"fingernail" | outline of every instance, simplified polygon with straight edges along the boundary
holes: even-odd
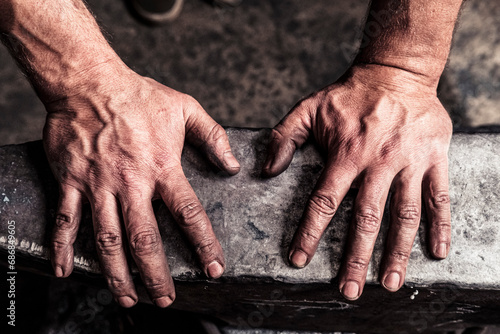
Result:
[[[125,308],[129,308],[135,305],[135,302],[131,297],[127,296],[120,296],[117,301],[121,306]]]
[[[295,250],[291,253],[290,258],[290,262],[296,267],[301,268],[305,267],[306,264],[308,259],[307,254],[300,250]]]
[[[359,296],[359,286],[357,282],[353,281],[347,281],[342,288],[341,292],[346,299],[353,300],[357,299]]]
[[[216,261],[214,261],[208,265],[207,270],[208,276],[211,278],[218,278],[221,276],[222,276],[224,270],[222,266]]]
[[[158,307],[165,308],[167,307],[173,303],[172,299],[167,296],[163,296],[165,297],[161,297],[154,300],[154,302]]]
[[[387,276],[383,282],[383,284],[388,290],[395,291],[399,288],[400,282],[400,275],[396,272],[392,272]]]
[[[440,258],[446,258],[448,251],[448,245],[445,243],[441,243],[436,247],[435,254],[436,256]]]
[[[227,165],[229,169],[238,170],[240,169],[240,165],[236,159],[233,155],[232,152],[226,152],[224,155],[225,164]]]
[[[57,265],[54,270],[55,272],[55,276],[60,278],[61,277],[65,276],[64,275],[63,271],[61,266]]]

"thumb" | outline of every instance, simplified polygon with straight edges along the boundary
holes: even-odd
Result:
[[[309,136],[311,128],[311,122],[313,109],[309,98],[298,103],[280,122],[272,131],[270,141],[268,145],[267,157],[262,172],[263,177],[272,177],[280,174],[287,169],[291,162],[296,149],[303,145]]]
[[[226,172],[230,175],[234,175],[238,173],[240,169],[240,165],[232,153],[229,143],[227,135],[223,127],[213,120],[203,108],[195,100],[195,104],[192,109],[186,122],[186,138],[188,142],[197,147],[204,152],[211,163],[219,169]]]

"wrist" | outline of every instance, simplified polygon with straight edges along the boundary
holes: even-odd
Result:
[[[39,97],[45,104],[49,104],[55,101],[62,100],[72,96],[81,95],[87,92],[92,92],[97,93],[103,89],[103,87],[110,86],[110,82],[114,82],[114,78],[131,70],[120,60],[119,56],[110,56],[88,61],[76,62],[72,64],[61,65],[61,68],[56,71],[50,71],[46,73],[37,73],[35,80],[37,81],[36,85],[41,87],[36,87]]]
[[[116,57],[94,63],[90,66],[75,71],[75,74],[66,78],[54,80],[54,85],[42,95],[39,95],[46,108],[48,113],[74,108],[70,105],[81,104],[86,104],[90,101],[96,99],[101,102],[109,101],[118,95],[126,91],[134,88],[137,82],[137,74],[130,69],[127,65],[123,63],[119,57]]]
[[[383,64],[367,63],[358,62],[353,64],[344,76],[345,80],[349,79],[356,85],[364,86],[368,89],[380,89],[393,92],[398,92],[402,94],[425,97],[436,96],[436,87],[427,77],[405,69],[393,66]]]
[[[420,55],[413,55],[405,54],[405,52],[390,51],[386,50],[379,52],[363,48],[355,59],[353,63],[354,66],[371,65],[388,67],[401,70],[412,74],[419,82],[435,89],[437,89],[438,83],[447,61],[447,57],[445,56],[441,58],[435,57],[431,57],[431,58]]]
[[[48,103],[74,95],[83,90],[98,86],[107,81],[109,81],[113,74],[123,71],[127,67],[115,53],[113,50],[100,52],[97,50],[92,50],[91,52],[83,54],[76,54],[72,52],[63,52],[55,63],[45,62],[37,66],[33,62],[31,70],[26,71],[28,77],[39,97],[43,103]]]
[[[439,1],[417,0],[402,1],[384,0],[373,0],[366,23],[359,53],[355,59],[355,63],[362,64],[373,64],[402,69],[420,76],[431,85],[436,87],[446,64],[451,45],[453,31],[461,5],[462,0],[445,0]]]

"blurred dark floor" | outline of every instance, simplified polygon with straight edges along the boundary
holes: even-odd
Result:
[[[187,0],[181,16],[173,23],[160,27],[149,27],[139,23],[132,18],[122,0],[88,0],[89,5],[106,31],[113,46],[126,63],[141,74],[151,77],[175,89],[193,95],[217,121],[227,126],[270,127],[276,124],[298,99],[336,80],[346,69],[359,42],[361,28],[369,0],[334,1],[324,0],[245,0],[242,6],[233,9],[217,8],[202,0]],[[174,311],[162,312],[148,305],[141,305],[129,310],[120,309],[114,302],[99,306],[99,312],[87,312],[101,290],[66,280],[35,276],[27,273],[19,275],[19,333],[201,333],[199,321],[191,315]],[[440,98],[452,117],[456,128],[500,123],[500,1],[469,0],[463,11],[455,37],[449,64],[442,78],[439,89]],[[0,48],[0,145],[40,139],[45,116],[44,108],[4,48]],[[255,330],[245,334],[266,334],[270,332]],[[233,334],[231,329],[226,328],[224,333]]]

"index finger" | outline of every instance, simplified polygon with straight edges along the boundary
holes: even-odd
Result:
[[[321,236],[335,214],[343,198],[344,198],[356,176],[357,172],[354,168],[346,167],[348,164],[341,162],[335,163],[328,163],[318,181],[314,190],[309,199],[300,224],[295,234],[290,247],[289,258],[290,262],[296,267],[301,268],[307,265],[311,260],[317,249]]]
[[[217,278],[222,275],[225,267],[225,263],[222,248],[213,231],[211,223],[201,204],[185,176],[180,165],[176,168],[172,168],[166,176],[158,182],[158,188],[165,203],[190,242],[194,247],[206,275],[212,278]]]
[[[362,183],[356,199],[354,210],[354,214],[350,228],[346,250],[346,254],[342,264],[339,276],[339,281],[340,289],[345,298],[351,300],[357,300],[362,293],[366,278],[368,267],[379,230],[386,201],[393,176],[379,172],[371,172],[367,171]]]

